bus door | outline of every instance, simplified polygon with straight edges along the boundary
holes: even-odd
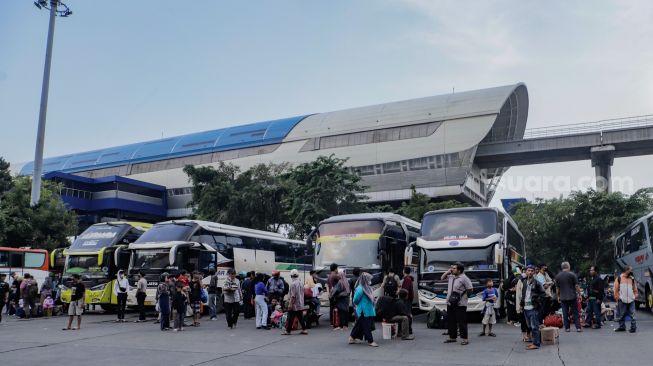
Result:
[[[386,270],[392,269],[397,274],[401,274],[404,266],[406,249],[407,245],[406,240],[406,234],[401,226],[393,223],[388,223],[382,238],[381,250],[385,253],[383,260],[383,269]]]

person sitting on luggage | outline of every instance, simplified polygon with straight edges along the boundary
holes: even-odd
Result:
[[[486,326],[488,329],[487,335],[493,337],[497,336],[492,332],[492,328],[496,321],[495,304],[498,298],[498,294],[497,289],[493,287],[493,283],[492,279],[486,279],[486,287],[482,293],[482,299],[484,302],[482,325],[483,323],[483,329],[479,336],[486,336]]]
[[[376,309],[376,313],[382,318],[384,322],[391,323],[396,323],[399,325],[398,334],[402,340],[415,340],[413,334],[411,334],[412,316],[411,312],[407,309],[403,300],[393,298],[389,296],[382,296],[377,300]],[[403,289],[399,291],[399,296],[407,297],[408,293]]]

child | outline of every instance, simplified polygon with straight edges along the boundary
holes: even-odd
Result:
[[[52,295],[47,295],[43,302],[43,307],[45,316],[48,317],[52,316],[52,312],[54,307],[54,301],[51,296]]]
[[[284,313],[280,305],[276,305],[276,308],[271,317],[271,323],[274,328],[279,328],[280,324],[279,325],[281,318],[282,318]]]
[[[270,301],[270,303],[268,305],[268,320],[267,325],[271,324],[272,319],[272,315],[278,306],[281,306],[276,298],[272,298]]]
[[[483,291],[482,296],[482,300],[485,302],[483,310],[483,317],[482,322],[483,326],[483,330],[478,336],[486,336],[486,327],[489,328],[487,335],[493,337],[497,337],[492,331],[493,324],[496,324],[496,316],[494,307],[497,300],[498,294],[497,290],[493,286],[493,281],[490,279],[486,279],[486,287]]]
[[[176,311],[176,317],[174,321],[174,330],[175,332],[184,330],[183,327],[184,318],[186,313],[186,306],[187,300],[186,296],[185,291],[188,287],[184,288],[181,283],[178,282],[177,284],[175,293],[173,297],[173,307]]]

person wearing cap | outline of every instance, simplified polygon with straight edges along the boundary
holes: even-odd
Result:
[[[524,311],[525,319],[531,331],[532,344],[527,346],[527,350],[532,350],[539,349],[541,343],[540,334],[540,310],[541,310],[545,295],[545,291],[542,285],[535,277],[536,272],[536,267],[532,265],[529,265],[526,270],[526,279],[524,283],[524,288],[521,295],[520,304]]]
[[[236,327],[241,306],[243,302],[243,296],[240,281],[236,276],[236,271],[232,268],[230,268],[227,273],[228,277],[225,281],[223,287],[224,305],[225,315],[228,327],[232,329]]]
[[[299,278],[299,274],[297,270],[293,269],[290,274],[292,280],[290,285],[288,315],[283,335],[290,335],[292,330],[293,324],[296,317],[298,321],[302,329],[301,334],[308,334],[303,317],[304,305],[304,287]]]
[[[268,294],[269,299],[277,299],[281,303],[283,300],[283,296],[285,288],[283,279],[282,279],[278,270],[274,270],[272,273],[272,277],[268,280],[267,284]]]
[[[159,284],[157,288],[156,299],[158,303],[159,307],[160,317],[159,321],[160,323],[160,330],[165,331],[170,330],[170,290],[168,280],[169,273],[164,273],[160,275],[160,279]]]
[[[124,270],[119,270],[114,284],[114,293],[117,299],[117,317],[116,322],[125,322],[125,312],[128,294],[130,287],[129,282],[127,278],[124,274]]]

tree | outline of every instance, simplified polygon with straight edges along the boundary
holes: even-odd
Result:
[[[10,164],[3,159],[5,158],[0,157],[0,200],[4,193],[10,190],[13,186],[13,182],[12,177],[9,170]]]
[[[630,223],[653,209],[653,201],[650,190],[641,190],[628,197],[621,193],[604,193],[590,190],[586,192],[573,192],[569,197],[549,200],[538,200],[534,202],[519,203],[513,216],[525,237],[527,245],[527,256],[532,259],[545,262],[553,266],[568,260],[579,270],[587,270],[592,264],[606,269],[613,268],[613,235],[622,230]]]
[[[15,247],[24,246],[30,246],[36,248],[51,249],[69,244],[66,237],[76,234],[77,229],[77,218],[73,211],[67,209],[59,195],[60,186],[54,182],[44,181],[41,192],[41,199],[38,205],[30,208],[31,178],[27,177],[19,177],[13,180],[14,187],[5,193],[3,199],[0,203],[0,237],[4,245]]]
[[[193,185],[192,200],[189,205],[194,208],[194,215],[198,218],[230,225],[234,225],[263,230],[278,231],[280,225],[287,223],[286,211],[283,200],[287,192],[287,185],[282,176],[287,170],[287,165],[263,164],[257,165],[241,173],[239,168],[233,165],[220,162],[216,168],[210,167],[203,167],[185,166],[184,171],[189,177]]]
[[[395,212],[401,215],[417,221],[421,222],[424,214],[428,212],[442,209],[462,207],[467,207],[470,205],[454,200],[450,200],[438,202],[433,202],[429,196],[425,194],[417,192],[414,184],[411,188],[411,199],[407,202],[402,202],[401,205]]]
[[[293,167],[284,177],[287,181],[289,190],[284,202],[286,204],[289,222],[294,229],[291,235],[298,238],[304,238],[318,222],[331,216],[338,215],[366,212],[366,205],[361,201],[366,198],[363,194],[365,188],[362,184],[359,176],[349,171],[344,165],[347,159],[341,159],[331,155],[327,156],[320,156],[316,160]]]

